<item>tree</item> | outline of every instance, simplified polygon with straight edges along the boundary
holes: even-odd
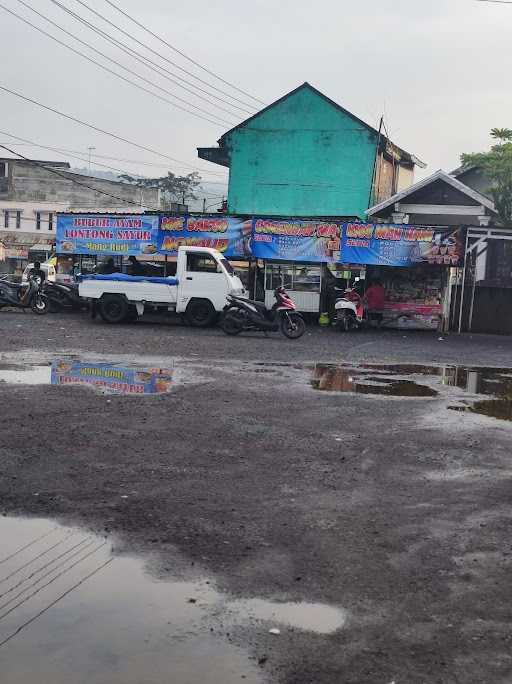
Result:
[[[462,154],[460,159],[464,168],[477,167],[483,171],[491,184],[488,191],[494,202],[496,210],[501,221],[506,225],[512,224],[512,129],[504,128],[493,128],[490,136],[499,142],[492,145],[490,151],[478,153]]]
[[[124,174],[118,177],[128,182],[133,183],[140,187],[157,188],[161,190],[161,200],[162,208],[166,209],[170,208],[171,202],[174,202],[186,204],[188,199],[197,199],[196,190],[201,183],[201,177],[199,173],[193,172],[184,176],[179,176],[169,171],[167,176],[149,179],[147,178],[137,178]]]

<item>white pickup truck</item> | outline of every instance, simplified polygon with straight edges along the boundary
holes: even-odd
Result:
[[[97,311],[105,321],[111,323],[119,323],[126,320],[135,320],[146,312],[161,310],[185,314],[188,321],[192,326],[201,327],[211,325],[226,304],[227,294],[246,295],[243,284],[223,255],[215,249],[198,247],[180,247],[178,251],[176,277],[159,278],[118,274],[84,276],[79,285],[79,295],[91,301],[93,317]]]

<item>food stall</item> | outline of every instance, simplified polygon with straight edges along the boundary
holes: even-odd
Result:
[[[320,299],[322,283],[322,267],[318,264],[313,264],[286,262],[267,262],[265,264],[265,305],[270,309],[275,302],[274,291],[277,287],[283,286],[294,301],[300,311],[318,313],[320,309]]]
[[[448,283],[449,269],[421,264],[413,267],[400,268],[386,267],[370,267],[368,273],[368,283],[375,279],[380,280],[386,291],[386,297],[383,323],[383,327],[400,329],[435,330],[440,330],[445,312],[444,304],[446,288]]]

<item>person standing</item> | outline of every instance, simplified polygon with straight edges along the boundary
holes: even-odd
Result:
[[[378,329],[380,329],[382,324],[384,311],[385,299],[386,294],[385,289],[380,280],[377,279],[372,281],[364,296],[364,300],[366,304],[369,318],[371,323],[375,322]]]

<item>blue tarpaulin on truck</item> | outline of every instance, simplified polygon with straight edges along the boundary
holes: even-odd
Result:
[[[111,274],[87,274],[80,277],[84,280],[105,280],[125,282],[147,282],[164,284],[169,285],[178,285],[179,281],[176,277],[168,276],[169,277],[146,276],[134,276],[122,273],[113,273]]]

